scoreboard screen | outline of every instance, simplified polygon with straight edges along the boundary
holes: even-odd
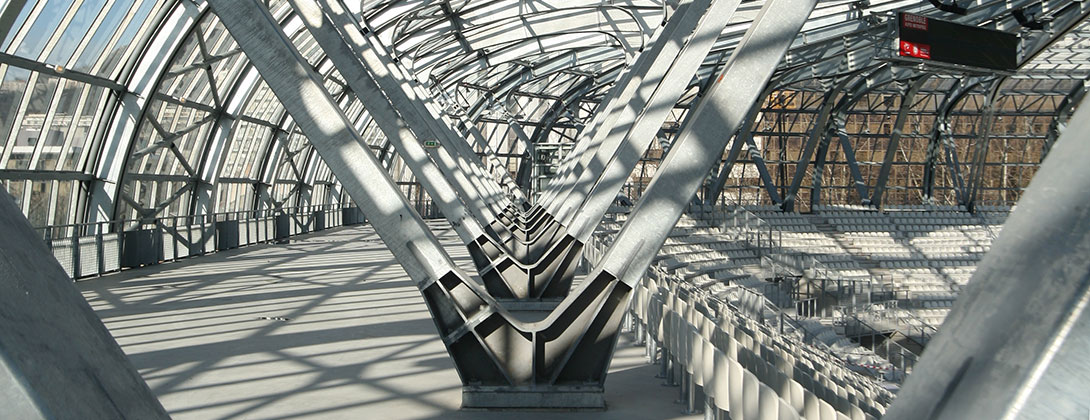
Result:
[[[1017,55],[1019,40],[1016,35],[1005,32],[949,22],[904,12],[899,12],[898,17],[898,56],[1004,71],[1013,71],[1017,69]]]

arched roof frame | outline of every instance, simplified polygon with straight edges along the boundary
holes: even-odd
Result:
[[[428,77],[435,68],[443,63],[458,62],[458,54],[473,55],[482,55],[493,49],[502,49],[510,44],[536,39],[541,40],[551,36],[599,35],[613,40],[616,47],[624,51],[633,52],[642,49],[649,36],[648,32],[627,9],[610,6],[578,7],[534,13],[522,16],[503,18],[461,31],[455,30],[449,19],[435,22],[441,27],[433,33],[415,33],[404,39],[396,41],[393,46],[396,51],[406,48],[412,48],[399,55],[407,68],[420,77]],[[571,44],[575,47],[597,45],[589,41],[598,41],[603,38],[596,37],[576,37]]]

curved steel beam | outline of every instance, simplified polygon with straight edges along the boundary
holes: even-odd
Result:
[[[105,134],[92,169],[96,180],[90,185],[86,221],[91,222],[104,222],[113,220],[119,206],[123,174],[128,166],[127,158],[148,108],[152,101],[152,95],[165,73],[168,64],[171,60],[166,58],[176,56],[188,34],[195,28],[207,9],[187,2],[179,2],[178,6],[172,10],[171,15],[164,20],[155,38],[148,43],[149,47],[134,67],[133,76],[126,84],[128,93],[121,97],[116,111],[112,118],[109,131]]]
[[[489,88],[490,90],[479,97],[477,103],[471,106],[466,113],[470,121],[475,121],[494,103],[504,100],[516,92],[520,85],[531,84],[559,73],[569,71],[570,69],[557,66],[551,66],[538,72],[533,68],[514,69],[495,85]],[[603,61],[596,60],[589,62],[579,62],[575,65],[582,65],[597,64]],[[595,75],[592,79],[601,79],[600,75]],[[575,56],[575,60],[580,59]]]
[[[399,57],[414,74],[427,74],[430,68],[442,62],[451,60],[451,55],[460,51],[464,53],[472,53],[535,37],[580,33],[598,33],[615,38],[625,50],[632,51],[644,48],[647,36],[630,12],[622,8],[610,6],[591,6],[589,7],[574,7],[551,11],[539,12],[500,19],[485,25],[468,28],[462,34],[466,43],[473,50],[467,51],[454,35],[453,31],[436,32],[437,36],[423,40],[412,47],[411,52]],[[619,12],[627,16],[637,30],[627,31],[621,29],[615,24],[605,23],[618,19],[609,12]],[[396,40],[393,48],[403,50],[406,43],[404,40]],[[637,39],[629,40],[618,35],[630,32]]]
[[[882,203],[895,156],[908,114],[914,103],[914,98],[920,88],[930,77],[926,74],[910,80],[902,91],[901,102],[887,145],[883,163],[879,171],[878,177],[869,202],[863,202],[881,208]]]
[[[981,121],[979,137],[973,148],[973,153],[967,185],[963,193],[961,202],[971,211],[975,211],[976,202],[984,180],[985,165],[990,144],[991,132],[994,124],[997,101],[999,97],[1000,88],[1007,77],[990,80]]]
[[[1078,104],[1081,103],[1090,88],[1090,80],[1084,80],[1077,83],[1064,98],[1057,108],[1056,116],[1050,124],[1045,142],[1043,142],[1041,155],[1043,160],[1048,154],[1057,140],[1063,133],[1066,129],[1067,124],[1074,112]]]
[[[934,196],[935,174],[939,159],[943,157],[948,166],[948,174],[954,184],[956,198],[960,206],[964,188],[964,181],[958,161],[956,148],[953,142],[949,120],[951,112],[963,98],[987,80],[986,78],[976,77],[968,77],[959,80],[944,97],[943,102],[938,106],[927,150],[923,176],[923,198],[925,202],[933,203]]]
[[[551,60],[556,56],[569,55],[578,51],[596,49],[614,51],[615,59],[623,60],[627,54],[622,49],[609,45],[608,38],[595,36],[599,34],[575,33],[577,34],[551,34],[536,36],[498,48],[483,50],[479,53],[465,56],[460,59],[445,61],[431,69],[427,76],[433,81],[433,86],[449,86],[480,72],[504,63],[530,64],[535,67],[542,60]]]
[[[476,60],[450,69],[438,75],[433,73],[433,86],[446,90],[477,73],[505,63],[515,63],[521,65],[525,72],[531,73],[535,76],[544,72],[551,72],[550,68],[554,67],[573,68],[589,62],[596,62],[610,60],[623,60],[624,56],[615,49],[598,45],[584,46],[575,46],[570,45],[558,45],[553,48],[540,50],[529,54],[505,56],[502,52],[496,52],[481,60]],[[527,60],[536,56],[547,56],[545,60]],[[495,85],[503,85],[501,81]],[[491,78],[486,75],[482,78]]]

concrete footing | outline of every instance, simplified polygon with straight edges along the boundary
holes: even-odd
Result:
[[[507,299],[497,299],[497,302],[503,305],[508,311],[531,312],[546,312],[546,314],[553,311],[562,301],[562,299],[548,300],[529,300]]]
[[[605,409],[604,391],[602,386],[574,386],[558,387],[552,386],[530,387],[470,387],[463,387],[462,396],[462,408],[469,409]]]

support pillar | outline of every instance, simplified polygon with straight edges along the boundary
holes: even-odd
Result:
[[[1006,78],[999,78],[991,81],[985,101],[985,107],[982,117],[979,136],[974,145],[968,181],[961,201],[969,211],[974,211],[978,195],[984,181],[985,166],[990,140],[990,134],[994,122],[996,101],[999,95],[999,90]]]
[[[1072,116],[1070,125],[1033,178],[1017,208],[1006,221],[1002,235],[995,241],[943,324],[943,332],[931,340],[926,351],[883,418],[893,420],[927,418],[940,420],[969,418],[1014,419],[1085,418],[1090,409],[1085,393],[1090,374],[1086,361],[1090,356],[1090,265],[1085,253],[1090,247],[1090,197],[1090,150],[1084,146],[1090,129],[1090,108],[1082,107]]]
[[[16,419],[109,418],[126,419],[169,419],[167,413],[93,310],[77,289],[8,193],[0,188],[0,405],[3,411],[0,417]]]
[[[964,189],[964,182],[957,159],[956,147],[953,141],[950,124],[950,115],[956,105],[969,93],[983,81],[978,78],[960,80],[946,95],[936,111],[935,121],[928,145],[923,176],[923,190],[924,200],[929,203],[934,203],[934,189],[936,182],[936,170],[941,160],[946,162],[948,171],[954,185],[956,199],[960,205]]]
[[[878,178],[870,199],[870,203],[876,207],[880,207],[883,199],[889,177],[906,121],[908,113],[913,103],[916,94],[922,85],[927,80],[928,76],[922,76],[911,81],[902,96],[902,100],[899,108],[887,146],[882,167],[880,169]]]
[[[381,238],[421,292],[463,383],[463,407],[541,408],[601,407],[605,376],[631,292],[666,239],[676,221],[717,157],[708,150],[722,150],[728,138],[706,134],[736,129],[815,6],[815,0],[767,0],[707,97],[698,106],[689,131],[674,144],[673,150],[616,241],[577,292],[564,300],[545,321],[527,324],[517,320],[454,264],[416,213],[411,210],[394,183],[353,131],[340,129],[348,120],[260,0],[212,0],[208,1],[263,78],[376,229]]]

